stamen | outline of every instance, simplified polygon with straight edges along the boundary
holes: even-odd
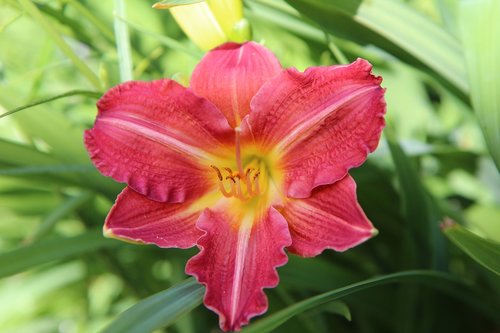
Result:
[[[236,197],[243,201],[245,201],[249,199],[251,197],[246,196],[243,192],[242,189],[239,175],[237,175],[235,176],[236,182]],[[247,188],[248,190],[248,187]]]
[[[226,190],[222,181],[220,182],[219,183],[219,189],[223,195],[224,197],[229,198],[234,196],[234,190],[233,186],[231,186],[231,190],[230,192],[226,191]]]
[[[232,169],[228,167],[224,167],[223,169],[227,172],[228,172],[229,176],[232,177],[234,176],[233,173]]]
[[[234,196],[235,194],[235,190],[233,186],[231,186],[231,190],[229,191],[226,190],[223,181],[223,177],[220,171],[216,166],[212,165],[209,166],[216,172],[216,173],[219,180],[218,184],[220,192],[224,195],[222,196],[229,198]]]
[[[260,170],[257,170],[257,171],[253,177],[253,184],[255,195],[259,195],[261,193],[260,188],[259,180]]]
[[[251,179],[250,181],[251,172],[255,169],[249,168],[246,171],[245,182],[247,186],[247,190],[250,197],[254,196],[256,193],[252,190]]]
[[[220,171],[216,166],[212,165],[209,166],[214,169],[217,174],[219,181],[222,181],[223,179],[222,175]]]
[[[246,201],[261,193],[259,181],[260,170],[258,168],[255,173],[255,169],[250,167],[246,169],[244,173],[233,173],[232,169],[228,167],[221,168],[227,173],[226,177],[223,176],[219,168],[214,165],[209,165],[216,173],[218,180],[218,187],[223,196],[227,198],[235,197],[243,201]],[[227,186],[223,183],[229,180],[229,190],[227,190]]]

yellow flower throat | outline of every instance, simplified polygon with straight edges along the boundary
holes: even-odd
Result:
[[[251,167],[247,168],[243,175],[238,172],[234,172],[228,167],[222,168],[228,175],[224,177],[220,169],[213,165],[209,165],[216,172],[219,182],[219,189],[223,196],[229,198],[234,197],[244,201],[246,201],[261,194],[261,191],[259,181],[260,170]]]
[[[266,193],[269,179],[269,172],[268,164],[265,157],[260,155],[263,153],[256,147],[245,147],[246,154],[242,156],[240,140],[240,127],[235,127],[235,140],[234,153],[233,157],[217,163],[225,167],[219,167],[213,164],[209,165],[217,177],[219,191],[225,198],[236,198],[244,202],[262,195]],[[234,166],[232,169],[228,165]]]

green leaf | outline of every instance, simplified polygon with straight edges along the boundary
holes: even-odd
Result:
[[[93,91],[79,90],[74,90],[50,97],[18,107],[8,111],[0,115],[0,119],[7,116],[26,109],[39,105],[63,98],[78,95],[88,96],[91,97],[98,98],[103,94],[98,92]]]
[[[105,36],[107,40],[114,42],[115,37],[112,30],[103,22],[90,10],[87,8],[85,2],[83,5],[80,1],[72,0],[63,0],[76,9],[82,17],[84,17],[90,22]]]
[[[202,303],[202,299],[204,292],[204,287],[196,283],[194,279],[190,278],[168,289],[153,295],[141,301],[128,309],[124,312],[107,327],[101,333],[147,333],[168,326],[173,323],[184,314],[189,312]]]
[[[158,9],[169,9],[173,7],[179,6],[188,5],[199,3],[205,1],[203,0],[165,0],[158,2],[153,5],[153,8]]]
[[[171,49],[191,56],[199,60],[203,55],[203,53],[199,51],[191,49],[185,46],[181,43],[175,39],[146,30],[140,25],[132,22],[122,17],[117,17],[127,23],[128,26],[139,32],[144,35],[148,35],[155,39],[155,40]]]
[[[454,223],[445,222],[443,225],[443,232],[452,242],[466,253],[477,262],[498,275],[500,275],[500,244],[484,238],[480,237],[459,225]]]
[[[114,199],[117,193],[122,189],[122,185],[100,175],[90,163],[86,164],[61,164],[60,160],[51,154],[41,152],[30,146],[20,144],[0,139],[0,172],[0,176],[30,177],[31,180],[35,179],[43,183],[50,182],[63,185],[78,185],[82,187],[98,191],[104,194],[110,199]]]
[[[500,44],[498,40],[500,33],[500,2],[496,0],[465,0],[460,2],[461,35],[464,48],[468,73],[471,89],[472,104],[478,118],[489,150],[499,171],[500,169],[500,63]]]
[[[129,81],[133,79],[132,72],[132,58],[131,53],[129,33],[127,24],[122,20],[118,17],[124,18],[126,17],[125,4],[124,0],[114,0],[115,15],[114,22],[114,27],[116,42],[116,47],[118,55],[118,59],[120,74],[120,78],[121,82]]]
[[[93,71],[89,68],[85,62],[81,59],[78,56],[64,40],[57,30],[54,27],[39,10],[33,2],[29,0],[18,0],[25,9],[41,26],[45,30],[49,36],[60,49],[70,60],[75,66],[88,80],[95,88],[99,90],[101,89],[101,85],[100,81]]]
[[[410,267],[414,267],[411,261],[417,260],[420,267],[425,267],[428,260],[432,258],[433,237],[433,233],[438,232],[438,225],[432,213],[431,206],[425,190],[421,182],[415,166],[395,140],[389,127],[385,132],[395,167],[400,187],[402,199],[403,214],[407,223],[407,231],[405,244],[409,248],[408,259],[408,263]],[[411,248],[414,239],[416,244]]]
[[[453,293],[453,288],[461,288],[468,289],[464,283],[449,274],[430,271],[406,271],[373,278],[357,283],[309,298],[270,315],[241,330],[242,333],[263,333],[270,332],[284,323],[293,317],[299,314],[322,305],[342,298],[348,295],[367,289],[391,283],[413,282],[422,283],[434,287],[439,288],[446,292]]]
[[[41,238],[47,234],[54,226],[57,222],[63,218],[71,213],[80,206],[84,204],[92,198],[92,193],[87,191],[76,196],[67,198],[62,204],[57,207],[46,216],[43,219],[34,231],[32,235],[28,239],[30,241]]]
[[[38,265],[57,260],[65,259],[77,255],[116,245],[115,241],[104,238],[101,230],[96,230],[72,237],[48,239],[1,254],[0,255],[0,278],[18,273],[32,268]]]
[[[385,50],[406,62],[416,65],[423,65],[435,73],[446,82],[452,85],[463,97],[467,95],[469,88],[463,58],[462,50],[457,40],[447,32],[429,19],[421,15],[403,2],[387,0],[355,0],[351,1],[339,0],[286,0],[303,15],[316,22],[334,35],[365,44],[373,44]]]
[[[57,164],[59,161],[52,156],[46,153],[41,152],[30,146],[24,145],[18,143],[12,142],[6,140],[0,139],[0,150],[3,154],[0,154],[0,163],[3,163],[14,166],[25,166],[33,164],[38,165],[46,165]]]
[[[352,316],[349,308],[346,303],[339,301],[336,301],[329,303],[324,306],[323,310],[334,314],[337,314],[343,317],[347,320],[350,321],[352,320]]]

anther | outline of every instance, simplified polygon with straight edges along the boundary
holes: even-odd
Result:
[[[253,177],[253,187],[254,195],[259,195],[260,193],[260,186],[258,177],[260,174],[260,170],[257,170],[257,171]]]
[[[217,174],[219,181],[222,181],[223,179],[222,175],[220,171],[216,166],[212,165],[209,166],[214,169]]]
[[[209,165],[215,172],[219,181],[219,189],[223,196],[229,198],[234,197],[244,201],[246,201],[255,196],[260,194],[259,181],[260,170],[249,167],[244,171],[233,173],[232,169],[228,167],[220,168],[228,174],[224,177],[219,168],[214,165]],[[226,189],[225,181],[229,181],[229,190]]]
[[[229,167],[225,167],[223,168],[227,173],[228,171],[228,173],[231,177],[233,176],[233,172],[232,169],[229,168]]]

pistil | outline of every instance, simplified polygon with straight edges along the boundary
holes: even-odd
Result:
[[[239,126],[235,128],[235,148],[236,162],[238,170],[239,175],[242,177],[244,176],[242,163],[241,158],[241,148],[240,141],[241,129]]]

